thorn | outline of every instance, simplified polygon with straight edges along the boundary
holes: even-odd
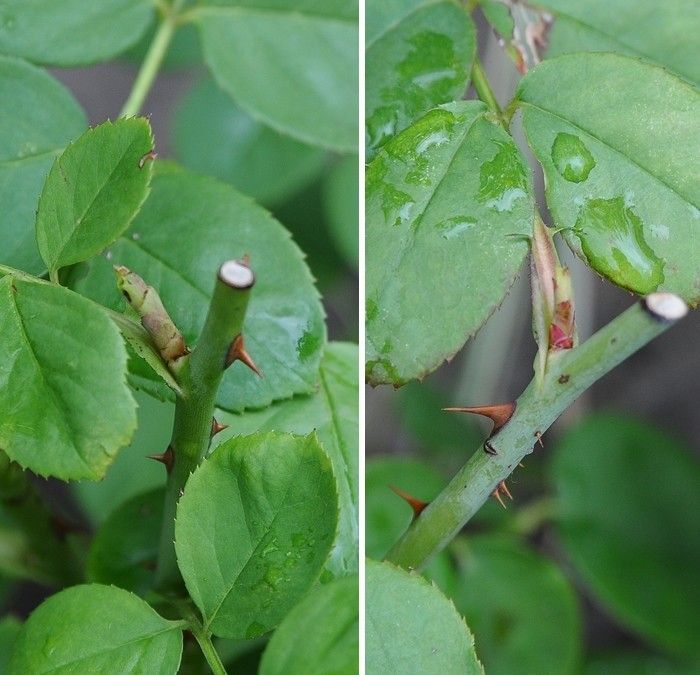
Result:
[[[411,507],[414,513],[414,518],[417,518],[428,505],[430,502],[425,502],[414,497],[397,487],[389,485],[389,488],[396,494],[407,502]]]
[[[138,165],[141,170],[148,160],[155,160],[158,156],[155,150],[151,150],[140,158]]]
[[[490,418],[494,424],[490,437],[494,436],[510,419],[515,411],[516,407],[515,401],[510,403],[487,406],[442,408],[446,411],[457,412],[464,412],[478,414]]]
[[[174,454],[171,446],[167,446],[169,447],[164,452],[160,454],[148,455],[147,458],[157,461],[161,463],[165,466],[168,473],[171,472],[174,461]]]
[[[542,449],[544,446],[542,439],[542,434],[540,431],[536,431],[534,434],[538,441],[538,442]]]
[[[498,455],[497,451],[488,439],[484,442],[484,449],[487,454],[492,455]]]
[[[499,482],[495,489],[491,494],[494,498],[495,497],[504,509],[507,508],[501,496],[504,493],[511,501],[513,498],[504,480]]]
[[[229,427],[229,425],[218,422],[216,418],[212,417],[211,437],[215,436],[215,435]]]
[[[243,336],[240,334],[235,337],[230,346],[225,361],[225,368],[228,368],[234,361],[239,360],[260,377],[263,376],[251,357],[247,352],[244,345]]]
[[[525,468],[525,466],[522,461],[518,463],[518,466],[522,468]]]

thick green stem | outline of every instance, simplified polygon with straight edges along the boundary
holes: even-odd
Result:
[[[199,645],[214,675],[226,675],[226,671],[217,651],[212,643],[211,638],[198,630],[192,630],[193,634]]]
[[[503,118],[502,110],[497,100],[489,82],[486,73],[480,60],[477,55],[473,62],[471,75],[473,84],[478,96],[498,117],[503,127],[508,131],[508,127]]]
[[[20,529],[27,547],[16,562],[17,573],[28,576],[34,580],[58,587],[69,586],[80,582],[83,576],[82,563],[60,531],[60,527],[30,481],[27,474],[18,464],[11,462],[8,456],[0,449],[0,505],[3,511]]]
[[[156,78],[178,25],[178,13],[184,0],[175,0],[170,8],[165,11],[146,56],[142,64],[131,92],[120,113],[120,117],[125,117],[138,115]]]
[[[217,392],[224,372],[237,355],[231,352],[241,334],[250,293],[255,276],[246,265],[230,260],[220,268],[205,324],[196,347],[178,374],[178,381],[184,395],[177,397],[173,430],[169,451],[173,454],[169,472],[157,572],[157,586],[163,590],[177,586],[180,582],[173,543],[176,506],[190,474],[206,457],[211,441],[213,417]]]
[[[511,419],[489,442],[498,454],[487,454],[483,445],[471,457],[460,471],[440,494],[418,517],[387,555],[387,559],[407,569],[421,569],[452,540],[489,497],[499,483],[510,475],[524,457],[531,452],[537,439],[580,395],[605,374],[651,340],[665,331],[683,314],[684,303],[677,297],[666,294],[654,294],[620,315],[577,348],[553,353],[548,360],[547,371],[540,387],[534,380],[517,401],[516,409]],[[668,305],[675,311],[665,314]],[[661,307],[661,314],[656,311],[657,305]]]

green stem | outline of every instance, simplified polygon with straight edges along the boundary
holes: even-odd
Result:
[[[480,99],[496,114],[504,128],[508,131],[508,127],[503,118],[502,110],[497,100],[489,82],[486,73],[480,60],[477,55],[473,61],[471,76],[474,87]]]
[[[196,347],[178,374],[178,382],[183,392],[176,400],[175,416],[170,446],[173,456],[173,462],[168,477],[163,525],[156,578],[158,588],[173,588],[181,582],[173,544],[176,506],[190,474],[206,457],[211,442],[212,422],[218,388],[228,363],[229,351],[235,338],[241,335],[250,292],[254,282],[254,275],[246,265],[230,261],[221,266],[203,330]]]
[[[206,635],[198,629],[193,629],[192,632],[200,647],[214,675],[227,675],[225,668],[211,640],[211,637]]]
[[[498,455],[487,454],[482,445],[441,493],[418,517],[387,555],[387,559],[407,569],[421,569],[452,540],[489,497],[499,483],[510,475],[524,457],[532,451],[538,435],[544,433],[557,418],[585,391],[596,381],[643,346],[668,329],[675,322],[662,320],[645,308],[654,296],[650,296],[647,301],[635,304],[575,349],[556,352],[549,357],[547,369],[541,387],[533,380],[517,401],[517,406],[512,418],[489,442]]]
[[[131,92],[120,113],[120,117],[134,116],[138,115],[156,78],[178,25],[178,13],[184,0],[175,0],[172,5],[164,14],[140,69]]]

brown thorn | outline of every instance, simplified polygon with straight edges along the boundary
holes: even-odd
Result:
[[[171,472],[174,461],[174,454],[171,446],[168,446],[164,453],[159,454],[149,455],[148,454],[147,458],[157,461],[161,463],[165,466],[168,473]]]
[[[396,494],[407,502],[411,507],[414,513],[414,518],[417,518],[428,505],[429,503],[418,499],[412,496],[408,493],[393,485],[389,485],[389,488]]]
[[[497,485],[491,495],[496,498],[505,510],[506,506],[500,494],[505,494],[511,500],[513,500],[512,494],[510,492],[505,482],[506,481],[501,480]]]
[[[225,361],[225,368],[228,368],[234,361],[239,360],[243,363],[260,377],[263,376],[251,357],[246,351],[242,334],[240,334],[235,337],[230,346]]]
[[[211,437],[215,436],[215,435],[229,427],[229,425],[218,422],[216,418],[212,417]]]
[[[504,509],[508,509],[507,508],[500,495],[498,488],[491,493],[491,496],[497,499],[497,500]]]
[[[505,482],[506,481],[501,481],[498,486],[501,491],[506,494],[511,501],[513,500],[512,494],[510,492]]]
[[[516,409],[516,402],[509,403],[492,405],[488,406],[464,407],[459,407],[443,408],[443,410],[453,412],[464,412],[481,415],[487,417],[493,421],[494,425],[490,437],[496,433],[509,421]]]

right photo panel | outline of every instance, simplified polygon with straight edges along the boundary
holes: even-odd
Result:
[[[365,372],[366,376],[365,573],[365,668],[367,675],[454,674],[525,675],[680,674],[700,670],[700,415],[700,318],[695,310],[700,300],[700,6],[697,0],[538,0],[365,0]]]

